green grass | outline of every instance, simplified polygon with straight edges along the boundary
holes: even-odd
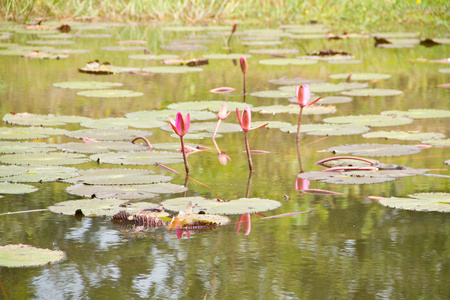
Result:
[[[105,21],[120,21],[149,23],[150,22],[166,23],[209,24],[215,22],[274,23],[306,23],[312,20],[338,29],[349,30],[381,29],[390,27],[394,29],[397,25],[418,27],[423,26],[431,26],[449,29],[450,1],[446,0],[312,0],[177,0],[170,1],[152,0],[0,0],[0,18],[4,20],[25,21],[38,18],[48,18],[60,20],[75,19],[93,19]]]

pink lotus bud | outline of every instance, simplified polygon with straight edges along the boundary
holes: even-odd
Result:
[[[240,59],[240,63],[241,69],[244,75],[245,73],[246,75],[248,68],[248,66],[247,61],[245,57],[241,57]]]

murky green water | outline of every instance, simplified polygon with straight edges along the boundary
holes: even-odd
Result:
[[[234,224],[181,239],[164,229],[136,234],[121,230],[105,218],[85,218],[79,222],[72,217],[46,212],[37,212],[0,216],[0,245],[25,243],[36,247],[63,250],[68,254],[65,261],[43,267],[25,268],[0,268],[0,296],[14,299],[197,299],[239,299],[445,299],[450,297],[450,218],[444,213],[404,211],[386,208],[365,196],[402,197],[415,193],[450,192],[449,178],[424,176],[408,177],[387,183],[367,185],[340,185],[312,182],[310,188],[341,192],[341,196],[303,194],[296,192],[294,184],[299,168],[295,136],[275,129],[263,129],[249,132],[252,149],[267,150],[270,154],[253,154],[254,171],[250,181],[242,133],[225,134],[216,141],[232,160],[225,166],[220,164],[215,151],[197,153],[189,157],[191,176],[207,185],[210,189],[190,180],[187,195],[230,200],[248,196],[282,201],[282,207],[265,215],[314,210],[310,213],[280,218],[260,220],[258,215],[252,215],[251,234],[237,233]],[[70,59],[54,60],[27,59],[17,56],[0,56],[0,76],[5,86],[0,92],[0,116],[13,112],[26,112],[37,114],[76,115],[94,118],[121,117],[130,112],[163,108],[174,102],[215,100],[224,101],[241,101],[242,76],[240,67],[229,60],[211,60],[202,72],[183,74],[157,74],[146,76],[123,74],[100,76],[79,73],[77,69],[93,59],[110,62],[114,65],[144,67],[160,63],[128,59],[128,55],[142,52],[106,52],[100,47],[116,45],[119,40],[147,40],[149,49],[155,53],[188,54],[189,58],[199,58],[206,53],[228,53],[223,48],[228,36],[214,38],[207,51],[189,52],[173,52],[160,49],[171,39],[182,38],[189,33],[162,32],[159,27],[110,27],[94,33],[111,33],[113,37],[102,39],[79,38],[70,48],[89,49],[91,53],[71,55]],[[449,109],[449,89],[435,87],[449,81],[449,75],[437,71],[449,65],[426,62],[412,62],[408,59],[424,58],[431,60],[447,58],[450,52],[448,44],[430,48],[417,45],[409,49],[382,49],[373,47],[373,39],[353,39],[330,41],[324,39],[288,40],[279,48],[297,48],[300,56],[316,50],[334,49],[350,52],[364,63],[352,65],[336,65],[323,62],[308,66],[266,66],[257,63],[268,56],[256,54],[248,59],[247,92],[277,89],[267,81],[287,76],[338,82],[328,78],[329,74],[374,72],[393,75],[390,79],[369,83],[370,87],[402,90],[404,95],[388,97],[353,97],[352,103],[336,104],[337,112],[333,115],[303,115],[303,124],[318,123],[330,116],[378,114],[383,111],[429,108]],[[317,152],[332,146],[361,143],[393,143],[413,145],[421,142],[375,139],[366,139],[358,135],[322,137],[302,134],[301,158],[303,171],[320,171],[314,162],[333,155],[328,152]],[[77,198],[64,192],[68,184],[58,183],[34,184],[40,191],[22,195],[5,195],[0,200],[0,213],[45,208],[56,203]],[[88,80],[122,82],[124,88],[144,93],[143,97],[106,99],[77,96],[76,91],[52,87],[53,82]],[[410,156],[375,157],[383,162],[415,168],[429,168],[431,174],[450,175],[443,161],[449,158],[448,148],[431,148]],[[413,124],[372,130],[393,130],[450,133],[448,118],[414,120]],[[296,114],[261,115],[255,113],[252,120],[298,122]],[[254,106],[288,103],[284,98],[258,98],[248,95],[246,101]],[[168,132],[155,129],[151,142],[176,142]],[[238,35],[232,39],[233,53],[244,53],[259,48],[242,46]],[[220,86],[235,87],[236,91],[229,94],[212,94],[207,91]],[[36,35],[16,34],[11,42],[24,44],[27,40],[38,39]],[[41,141],[60,143],[76,140],[58,136]],[[213,148],[212,139],[195,141]],[[76,166],[81,169],[96,167],[95,162]],[[153,166],[147,166],[158,173],[176,176]],[[174,195],[164,195],[148,201],[159,202]],[[184,184],[184,177],[175,177],[174,183]],[[227,122],[238,122],[233,112]],[[69,130],[81,129],[79,125],[68,125]],[[177,170],[183,170],[183,165],[173,165]]]

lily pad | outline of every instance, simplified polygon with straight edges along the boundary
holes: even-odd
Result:
[[[203,71],[203,69],[198,67],[180,66],[157,66],[153,67],[148,67],[141,69],[145,72],[154,73],[180,73],[178,74],[184,73],[195,72],[199,72]]]
[[[388,89],[357,89],[353,90],[347,91],[342,91],[341,94],[349,96],[394,96],[403,94],[403,92],[398,90]]]
[[[0,194],[22,194],[35,192],[39,189],[35,187],[30,185],[12,183],[4,182],[0,182]]]
[[[86,129],[82,130],[70,131],[66,132],[66,136],[74,138],[83,139],[88,138],[96,140],[107,141],[115,141],[128,140],[130,141],[136,137],[142,136],[149,137],[153,135],[150,131],[130,130],[104,130]]]
[[[323,80],[313,79],[295,78],[281,77],[283,78],[277,79],[269,80],[270,83],[278,85],[299,85],[317,83],[323,83]]]
[[[142,96],[145,94],[140,92],[135,92],[131,90],[106,89],[101,89],[99,90],[91,90],[78,92],[77,95],[82,96],[88,97],[105,98],[111,98],[118,97],[116,98],[133,97],[137,97]]]
[[[421,143],[431,145],[437,147],[450,147],[450,139],[433,139],[431,140],[422,140]]]
[[[379,80],[391,78],[391,75],[387,74],[371,73],[351,73],[351,80],[358,81],[364,81]],[[329,75],[330,78],[335,79],[340,79],[344,80],[348,78],[350,75],[350,73],[343,73],[339,74],[335,74]]]
[[[65,252],[58,250],[54,250],[38,248],[27,245],[21,244],[12,244],[4,246],[0,246],[0,266],[7,267],[30,267],[43,266],[64,260],[66,256]]]
[[[407,117],[413,119],[439,118],[445,118],[450,117],[450,110],[427,109],[426,109],[411,109],[407,111],[390,110],[392,111],[385,111],[380,114],[385,115],[386,115],[398,117]]]
[[[250,53],[261,54],[267,54],[271,55],[282,54],[297,54],[299,50],[295,49],[285,49],[279,48],[281,49],[259,49],[249,50]]]
[[[352,101],[353,99],[349,97],[339,96],[330,96],[322,98],[316,103],[321,104],[332,104],[347,103]]]
[[[187,188],[183,186],[170,183],[156,183],[154,184],[132,185],[116,185],[112,186],[100,185],[94,185],[76,184],[67,188],[66,192],[70,194],[86,197],[94,197],[100,199],[113,198],[125,200],[150,199],[155,197],[159,194],[168,194],[185,192]]]
[[[125,117],[135,120],[143,121],[145,124],[145,121],[150,119],[153,120],[161,120],[168,124],[169,117],[173,117],[180,111],[174,110],[157,110],[153,111],[139,111],[125,114]],[[199,121],[215,119],[217,118],[217,114],[213,112],[192,110],[192,109],[183,111],[183,115],[189,113],[191,121]],[[179,104],[182,105],[184,104]]]
[[[436,139],[440,139],[445,138],[445,135],[440,133],[412,133],[401,131],[379,131],[375,132],[371,132],[363,134],[362,136],[366,138],[383,138],[388,139],[409,140],[413,140]]]
[[[147,128],[157,128],[165,124],[165,122],[157,120],[148,119],[142,120],[135,120],[127,118],[105,118],[103,119],[94,119],[96,120],[91,119],[81,123],[80,126],[96,129],[107,129],[124,130],[129,127],[140,128],[142,129]]]
[[[87,170],[79,170],[79,176],[64,180],[64,182],[75,184],[82,183],[88,185],[134,185],[149,184],[172,181],[173,177],[162,175],[156,175],[151,171],[131,169],[91,169]]]
[[[49,167],[35,167],[29,168],[25,173],[18,176],[7,178],[8,182],[16,183],[25,182],[46,182],[59,181],[63,179],[72,177],[78,175],[78,169],[70,167],[54,166]]]
[[[97,199],[77,200],[73,200],[57,203],[54,205],[49,207],[50,211],[55,213],[67,215],[74,215],[76,211],[81,210],[84,215],[88,217],[109,217],[114,215],[121,211],[126,211],[130,213],[136,213],[144,209],[154,208],[159,205],[151,203],[146,202],[142,202],[127,204],[127,200],[123,200],[111,198],[106,199]]]
[[[350,124],[357,124],[361,125],[377,127],[386,126],[395,126],[409,124],[413,122],[413,120],[408,118],[396,118],[387,116],[379,115],[362,115],[358,116],[346,116],[332,117],[322,120],[327,123]]]
[[[332,64],[340,64],[344,65],[355,64],[359,64],[363,62],[362,60],[352,59],[342,59],[340,60],[327,60],[327,63]]]
[[[133,54],[135,55],[130,55],[127,57],[131,59],[146,60],[159,60],[159,61],[167,59],[175,59],[180,57],[178,55],[168,54],[157,55],[151,54]]]
[[[288,92],[290,91],[274,90],[269,90],[265,91],[260,91],[251,93],[250,95],[255,97],[272,98],[286,98],[295,97],[295,90]]]
[[[208,214],[222,214],[227,215],[240,214],[253,213],[277,209],[281,206],[280,202],[273,200],[257,198],[241,198],[236,200],[226,201],[211,200],[201,197],[184,197],[180,198],[176,198],[166,200],[161,203],[167,211],[180,211],[184,210],[189,202],[198,205],[193,208],[194,213],[204,212]]]
[[[419,34],[418,33],[406,32],[381,32],[379,33],[372,33],[371,36],[374,36],[382,38],[391,38],[395,39],[404,38],[415,38],[419,36]]]
[[[262,114],[270,114],[285,113],[298,114],[300,109],[299,105],[274,105],[270,106],[253,107],[253,111],[257,111]],[[321,106],[315,105],[317,106],[311,106],[303,108],[303,114],[306,115],[321,114],[334,113],[338,110],[333,106]]]
[[[249,54],[232,53],[226,54],[218,53],[216,54],[212,53],[210,54],[206,54],[202,55],[203,58],[210,59],[234,60],[238,60],[242,57],[248,58],[253,57]]]
[[[8,177],[20,175],[26,173],[28,169],[27,167],[10,165],[6,166],[7,165],[4,165],[0,166],[0,181],[7,181],[8,179],[2,177]]]
[[[8,124],[22,125],[37,126],[52,126],[65,125],[69,123],[79,123],[85,121],[90,120],[90,118],[77,116],[66,116],[44,115],[39,115],[27,113],[8,113],[3,117],[3,121]]]
[[[116,151],[143,151],[148,149],[148,145],[136,144],[129,142],[116,142],[101,141],[97,142],[93,142],[79,143],[72,142],[58,145],[57,148],[62,151],[78,153],[92,153],[90,154],[99,153],[105,153],[111,150]]]
[[[65,82],[61,82],[55,83],[52,85],[59,88],[76,89],[85,89],[83,90],[92,89],[96,90],[101,89],[108,89],[114,87],[118,87],[124,85],[121,83],[111,82],[89,81],[69,81]]]
[[[8,154],[27,153],[38,153],[56,151],[56,144],[51,144],[36,142],[0,142],[0,153]]]
[[[284,65],[308,65],[317,64],[317,61],[313,60],[299,59],[277,58],[274,58],[276,59],[272,59],[260,60],[259,62],[260,64],[269,65],[275,65],[279,66]]]
[[[382,198],[378,201],[381,205],[392,208],[417,211],[427,212],[431,211],[446,212],[450,212],[450,193],[416,193],[418,194],[407,195],[412,198],[402,198],[398,197]]]
[[[222,104],[227,104],[228,111],[235,111],[237,107],[240,110],[242,110],[247,106],[252,107],[252,105],[240,102],[220,101],[190,101],[186,102],[179,102],[170,104],[166,107],[175,111],[182,111],[203,110],[207,109],[213,112],[218,112]]]
[[[71,57],[67,54],[59,53],[45,52],[37,51],[33,51],[26,54],[21,55],[22,57],[36,59],[58,59],[56,60],[63,59]]]
[[[160,47],[165,50],[176,51],[201,51],[208,50],[209,48],[203,45],[198,44],[182,43],[173,43],[175,44],[165,45],[161,45]]]
[[[335,124],[305,124],[300,126],[301,132],[305,133],[309,135],[330,136],[350,135],[357,134],[365,133],[371,130],[369,127],[363,125],[355,124],[350,125],[344,124],[337,125]],[[291,133],[297,133],[297,125],[293,125],[289,126],[280,128],[281,131]]]
[[[397,180],[396,178],[390,177],[372,177],[368,174],[366,176],[355,174],[352,175],[350,172],[306,172],[298,175],[299,178],[310,180],[317,180],[321,182],[335,184],[370,184],[383,183]]]
[[[106,163],[124,165],[155,165],[156,163],[167,164],[171,164],[182,163],[183,159],[181,153],[172,152],[156,151],[145,151],[143,152],[122,152],[108,153],[92,155],[90,158],[91,160],[96,161],[100,163]],[[1,156],[0,159],[1,162]]]
[[[41,153],[37,154],[12,154],[0,156],[0,162],[7,164],[23,165],[38,166],[54,166],[65,165],[80,164],[89,161],[87,157],[81,154],[65,153]]]
[[[283,43],[282,41],[276,40],[261,40],[257,41],[245,41],[241,42],[242,45],[251,46],[271,46],[282,45]]]
[[[103,47],[100,49],[107,51],[121,51],[119,52],[126,51],[142,51],[147,48],[142,46],[105,46],[107,47]]]
[[[350,89],[360,89],[365,88],[369,85],[365,83],[347,83],[343,82],[343,83],[334,84],[330,83],[314,84],[309,84],[311,92],[316,93],[329,92],[327,93],[334,92],[338,92]],[[279,89],[289,89],[294,88],[296,87],[292,87],[286,86],[288,87],[282,87]]]
[[[74,41],[64,40],[30,40],[32,41],[27,41],[27,44],[38,45],[49,45],[53,46],[60,45],[71,45],[76,43]]]
[[[355,144],[351,145],[343,145],[329,148],[325,151],[331,152],[338,155],[347,153],[358,156],[381,157],[397,156],[410,155],[420,152],[421,150],[420,148],[415,146],[409,145],[400,145],[396,144],[392,145],[388,144]]]

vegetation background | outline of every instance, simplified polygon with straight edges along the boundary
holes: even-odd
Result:
[[[446,0],[174,0],[170,1],[152,0],[0,0],[0,20],[27,21],[39,18],[49,18],[53,20],[83,20],[152,23],[173,23],[204,24],[233,22],[237,21],[245,23],[306,23],[313,21],[338,29],[347,30],[373,30],[388,29],[395,30],[396,25],[407,26],[414,29],[424,26],[429,26],[449,29],[450,7],[450,1]]]

